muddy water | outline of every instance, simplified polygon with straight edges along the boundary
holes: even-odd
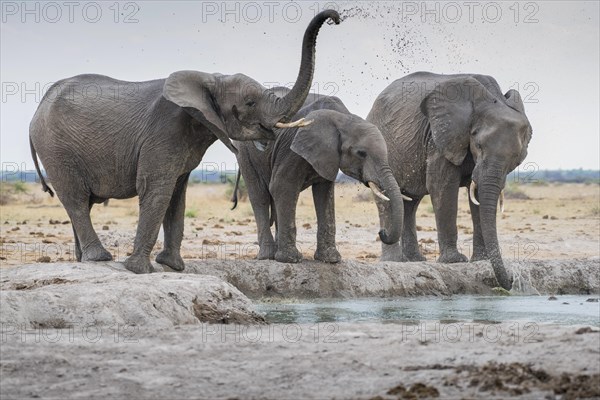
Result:
[[[600,326],[600,303],[597,302],[597,297],[583,296],[557,296],[556,301],[544,296],[507,296],[471,296],[465,295],[446,298],[437,298],[429,297],[409,299],[405,298],[391,299],[372,298],[347,300],[327,300],[292,303],[255,303],[255,309],[264,314],[269,323],[309,323],[332,322],[402,322],[423,320],[496,322],[521,320],[568,325],[578,324],[596,326]],[[587,301],[594,298],[596,301]]]

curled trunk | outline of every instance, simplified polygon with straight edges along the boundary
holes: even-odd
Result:
[[[334,23],[339,24],[340,20],[339,14],[333,10],[325,10],[318,14],[312,19],[305,32],[302,47],[302,56],[298,76],[294,85],[290,92],[284,97],[276,99],[273,106],[274,121],[273,125],[277,122],[288,122],[300,109],[308,96],[312,82],[315,65],[316,41],[318,33],[321,27],[326,20],[331,19]]]
[[[389,167],[381,174],[381,183],[386,195],[390,200],[389,202],[383,201],[379,202],[380,206],[386,218],[382,218],[383,223],[379,232],[379,236],[382,242],[389,245],[399,241],[403,223],[403,201],[400,189]]]
[[[497,235],[496,222],[497,205],[501,190],[500,184],[493,182],[482,182],[477,188],[480,205],[480,217],[482,233],[487,253],[494,271],[497,280],[500,286],[506,290],[510,290],[512,286],[512,282],[509,278],[504,265],[501,254]]]

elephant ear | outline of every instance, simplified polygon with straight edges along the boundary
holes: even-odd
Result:
[[[291,145],[291,150],[309,162],[319,175],[330,181],[335,181],[337,176],[340,164],[340,133],[336,125],[334,116],[328,115],[335,111],[325,110],[310,112],[306,119],[314,121],[310,125],[298,129]]]
[[[519,92],[511,88],[504,96],[506,99],[506,104],[511,108],[517,111],[522,114],[526,119],[525,114],[524,104]],[[522,138],[522,144],[523,142],[522,150],[519,156],[519,164],[523,162],[526,159],[528,146],[532,136],[532,130],[530,124],[527,129]]]
[[[506,104],[513,109],[523,114],[525,114],[524,104],[520,94],[519,92],[513,89],[510,89],[504,96],[506,99]]]
[[[422,113],[427,116],[430,124],[433,140],[435,145],[449,161],[456,165],[461,165],[465,158],[470,144],[470,129],[474,110],[473,99],[481,95],[482,90],[486,90],[478,81],[472,78],[455,78],[441,84],[423,99],[420,106]]]
[[[210,74],[196,71],[179,71],[172,74],[167,78],[163,87],[163,97],[181,107],[196,120],[206,127],[233,152],[237,154],[237,150],[233,145],[228,135],[223,121],[220,116],[217,103],[213,94],[216,89],[216,80],[214,76]]]

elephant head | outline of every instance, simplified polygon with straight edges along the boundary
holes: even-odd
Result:
[[[290,118],[295,115],[302,106],[309,92],[314,72],[316,39],[320,28],[326,20],[330,19],[337,25],[340,21],[339,13],[332,10],[326,10],[316,15],[307,27],[303,40],[301,64],[295,85],[289,93],[282,97],[277,96],[273,90],[268,90],[256,81],[242,74],[228,75],[212,74],[195,71],[179,71],[172,74],[166,79],[163,89],[163,97],[181,107],[195,119],[202,123],[232,151],[237,152],[230,139],[241,140],[275,139],[273,128],[281,128],[288,127]]]
[[[307,114],[306,119],[312,121],[308,126],[298,129],[290,149],[305,159],[319,175],[331,181],[335,181],[339,169],[349,176],[370,187],[379,198],[388,203],[391,208],[391,218],[388,227],[380,229],[379,235],[382,241],[387,244],[392,244],[399,241],[403,218],[403,206],[401,192],[388,163],[387,147],[381,132],[372,124],[355,115],[329,110],[318,110]],[[385,196],[381,191],[382,187]]]
[[[480,219],[485,246],[499,284],[506,289],[511,289],[511,284],[503,263],[498,242],[496,227],[496,215],[498,202],[505,184],[507,174],[517,167],[527,156],[527,147],[532,135],[532,129],[524,111],[524,105],[518,92],[510,89],[504,96],[497,90],[497,83],[486,88],[479,80],[469,77],[450,80],[442,84],[424,98],[421,104],[421,110],[428,118],[430,124],[433,143],[449,161],[456,165],[461,165],[469,152],[475,164],[471,177],[470,198],[480,209]]]

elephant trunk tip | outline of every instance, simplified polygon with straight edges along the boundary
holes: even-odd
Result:
[[[379,236],[381,240],[384,244],[390,245],[395,243],[398,242],[399,238],[390,237],[390,236],[386,230],[385,229],[381,229],[379,232]]]

